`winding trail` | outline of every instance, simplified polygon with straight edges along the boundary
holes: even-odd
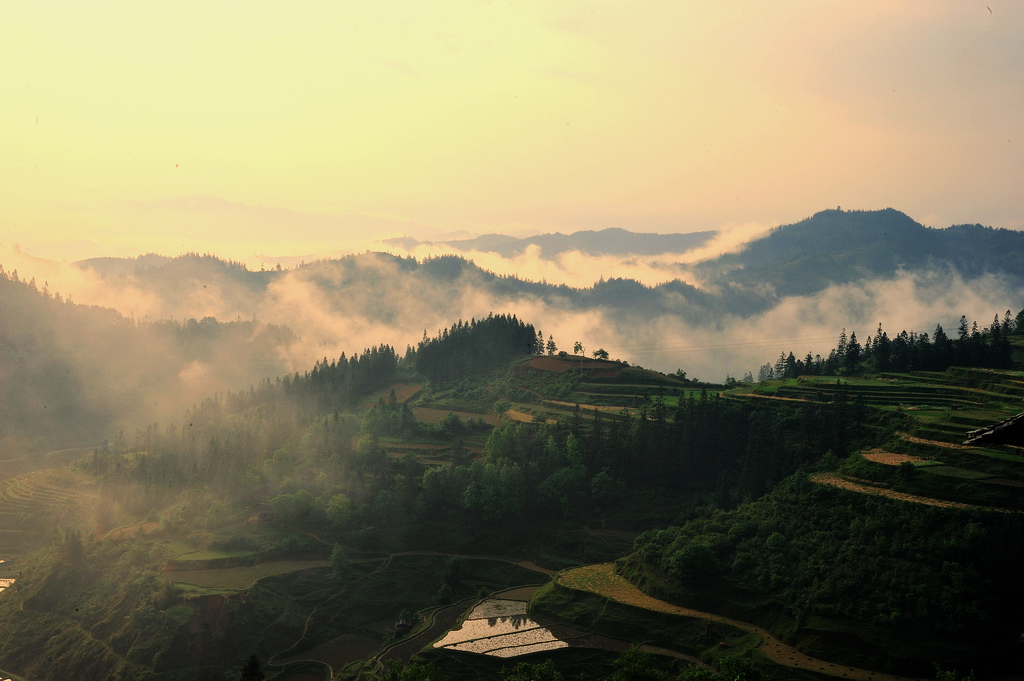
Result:
[[[559,584],[572,589],[594,593],[628,605],[658,612],[707,620],[728,625],[757,635],[760,639],[757,649],[773,662],[783,666],[814,671],[836,677],[864,681],[916,681],[915,679],[837,664],[811,657],[782,642],[765,629],[752,623],[675,605],[648,595],[624,578],[614,572],[614,564],[610,563],[585,566],[558,572],[542,567],[533,562],[506,556],[456,554],[427,551],[387,553],[373,571],[340,586],[339,590],[314,607],[300,636],[291,646],[270,656],[267,664],[271,664],[299,646],[306,636],[312,619],[319,607],[338,597],[349,587],[389,567],[395,556],[441,556],[506,562],[556,579]],[[432,611],[427,629],[407,641],[401,641],[379,653],[378,665],[391,658],[405,658],[452,626],[471,598],[458,603]],[[694,658],[675,651],[644,646],[648,650],[702,663]]]
[[[569,588],[598,594],[621,603],[658,612],[703,619],[725,624],[755,634],[762,639],[757,649],[771,660],[783,666],[814,671],[841,678],[856,679],[863,681],[913,681],[909,678],[836,664],[807,656],[794,648],[783,643],[765,629],[756,625],[711,613],[681,607],[649,596],[627,580],[614,572],[614,564],[608,563],[581,567],[562,572],[557,579],[558,583]]]

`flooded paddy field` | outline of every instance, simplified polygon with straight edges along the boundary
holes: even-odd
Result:
[[[477,653],[500,657],[511,657],[570,646],[549,629],[527,615],[528,605],[525,601],[491,598],[477,604],[458,628],[450,630],[442,639],[433,644],[434,648]]]

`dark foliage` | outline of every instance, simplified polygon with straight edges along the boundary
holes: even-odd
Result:
[[[445,384],[474,375],[485,375],[504,368],[513,359],[526,355],[535,354],[537,349],[537,335],[534,327],[519,320],[513,315],[490,315],[485,319],[466,322],[459,321],[449,329],[445,329],[434,339],[423,339],[416,351],[416,369],[434,383]]]

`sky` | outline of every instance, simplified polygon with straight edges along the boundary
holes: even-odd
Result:
[[[1013,0],[934,2],[919,0],[689,2],[680,0],[614,1],[243,1],[38,0],[0,3],[0,242],[51,259],[196,251],[252,262],[253,257],[361,252],[382,238],[408,234],[425,240],[452,233],[534,233],[615,227],[647,232],[682,232],[795,222],[825,208],[864,209],[897,208],[930,227],[969,222],[1024,229],[1024,4]]]

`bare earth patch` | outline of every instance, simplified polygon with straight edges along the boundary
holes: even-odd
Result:
[[[862,452],[863,459],[884,465],[897,466],[907,462],[911,463],[924,461],[924,459],[912,455],[890,452],[877,448]]]
[[[920,438],[912,436],[906,433],[899,433],[901,438],[909,442],[924,444],[941,448],[960,450],[977,449],[975,447],[959,444]]]
[[[890,489],[848,479],[833,473],[818,473],[811,476],[810,480],[815,483],[827,485],[859,493],[885,497],[896,500],[947,508],[973,509],[1006,513],[1011,512],[1006,509],[974,505],[897,492]]]
[[[531,369],[545,371],[551,371],[561,373],[574,369],[593,370],[603,372],[599,377],[614,378],[620,373],[621,365],[615,362],[595,359],[588,359],[577,356],[569,356],[565,359],[551,356],[539,356],[526,361],[521,365]]]

